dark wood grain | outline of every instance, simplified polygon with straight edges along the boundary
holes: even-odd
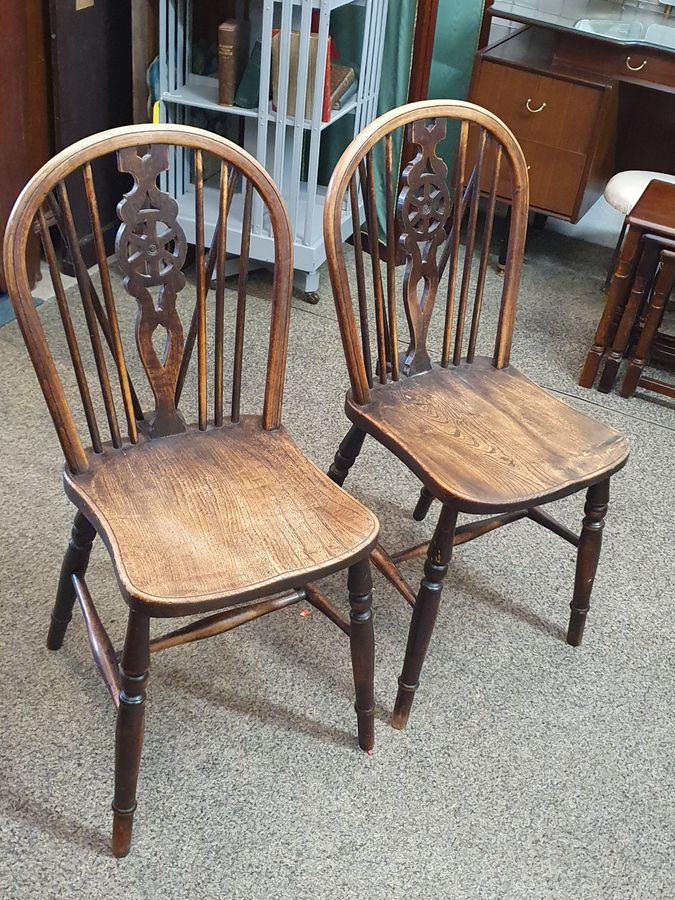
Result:
[[[453,549],[454,532],[457,518],[457,510],[444,505],[429,548],[424,569],[424,574],[413,611],[402,672],[399,678],[399,686],[391,722],[396,729],[404,729],[409,717],[415,693],[418,687],[420,674],[434,628],[439,609],[443,580],[447,572]]]
[[[446,369],[436,366],[428,374],[374,389],[370,404],[360,407],[348,395],[347,414],[360,429],[372,435],[405,462],[441,502],[455,504],[463,512],[488,513],[538,505],[571,493],[620,469],[626,463],[628,448],[626,440],[613,429],[589,418],[551,395],[512,368],[496,370],[489,359],[477,357],[472,365]]]
[[[355,708],[357,714],[359,747],[367,752],[374,748],[374,637],[372,615],[372,584],[369,565],[367,558],[351,566],[349,570],[348,583],[350,610],[350,644],[356,697]]]
[[[239,424],[227,424],[220,429],[196,430],[128,447],[123,454],[109,453],[91,461],[90,470],[79,476],[65,475],[66,492],[73,502],[85,511],[110,551],[123,595],[132,606],[155,615],[183,615],[225,607],[230,604],[299,586],[298,578],[309,581],[345,567],[353,555],[366,555],[377,539],[377,519],[340,489],[304,457],[284,430],[263,431],[259,417],[242,416]],[[162,534],[161,542],[148,544],[148,534]]]
[[[78,511],[75,518],[68,547],[62,565],[54,608],[51,615],[51,621],[46,646],[51,650],[58,650],[62,645],[66,629],[72,617],[72,611],[76,596],[72,580],[74,574],[83,579],[88,566],[93,541],[96,535],[95,529],[82,513]]]
[[[134,185],[118,206],[118,214],[122,223],[116,238],[116,254],[126,290],[139,304],[136,331],[137,349],[155,399],[155,411],[146,421],[147,432],[152,438],[185,431],[185,419],[175,406],[175,391],[183,348],[183,327],[176,309],[176,300],[186,281],[182,269],[187,253],[187,242],[183,231],[177,220],[179,204],[157,186],[158,177],[169,168],[169,149],[167,145],[152,145],[141,156],[135,147],[118,150],[119,169],[134,177]],[[153,334],[160,327],[167,333],[163,354],[159,357],[153,344]],[[157,306],[151,293],[153,289],[160,291]]]
[[[419,119],[408,125],[410,140],[419,150],[402,175],[403,188],[398,199],[398,213],[401,223],[401,242],[406,258],[403,286],[404,308],[410,332],[410,341],[403,367],[403,374],[412,375],[430,369],[431,363],[426,345],[427,335],[438,289],[439,275],[436,255],[439,247],[446,239],[445,223],[450,214],[450,196],[446,181],[448,173],[446,165],[436,152],[437,145],[446,138],[446,122],[442,119]]]
[[[590,599],[600,555],[605,515],[608,507],[610,483],[607,479],[588,488],[584,511],[585,513],[579,542],[573,598],[571,602],[571,614],[567,637],[567,643],[573,646],[578,646],[582,640],[586,619],[590,606]]]

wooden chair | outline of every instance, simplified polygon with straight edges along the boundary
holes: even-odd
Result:
[[[443,504],[432,542],[389,555],[380,545],[371,558],[414,609],[393,717],[394,727],[405,728],[438,610],[442,585],[454,546],[526,516],[579,547],[567,642],[580,645],[598,559],[611,475],[625,464],[629,451],[624,437],[556,399],[509,365],[527,221],[528,185],[525,157],[510,131],[492,113],[465,102],[427,101],[403,106],[378,118],[351,143],[336,167],[327,193],[324,223],[329,269],[351,384],[344,409],[353,424],[338,451],[328,474],[342,485],[368,433],[403,461],[424,485],[413,518],[423,520],[435,498]],[[491,357],[478,355],[479,325],[487,313],[483,301],[497,197],[508,199],[513,209],[508,250]],[[579,537],[555,520],[542,505],[586,488],[585,520]],[[392,176],[394,139],[404,127],[418,152],[402,176],[396,200]],[[443,281],[445,298],[440,359],[433,364],[428,344],[432,314]],[[349,208],[354,226],[355,313],[340,225]],[[448,185],[448,169],[436,153],[449,121],[458,134],[452,190]],[[426,559],[421,587],[416,595],[396,563],[425,554]],[[379,225],[373,158],[379,151],[384,157],[383,230]],[[370,279],[363,259],[362,209],[371,250]],[[492,514],[486,519],[457,527],[458,513]],[[405,312],[408,335],[399,352],[400,305]],[[460,232],[465,224],[464,257],[460,248]],[[392,240],[399,217],[400,243]],[[397,264],[405,265],[400,287]]]
[[[350,636],[360,745],[366,751],[373,747],[373,641],[369,555],[377,540],[378,521],[305,458],[282,427],[281,416],[293,270],[291,229],[282,198],[266,172],[250,155],[224,139],[190,127],[165,125],[122,128],[92,136],[63,151],[36,174],[17,201],[7,231],[4,258],[12,302],[66,458],[65,491],[78,510],[61,574],[47,644],[53,650],[60,648],[76,597],[81,607],[95,660],[117,708],[113,851],[118,858],[129,853],[142,741],[146,683],[151,652],[215,635],[304,599],[311,602]],[[244,413],[248,397],[242,391],[249,252],[255,215],[275,245],[269,337],[263,341],[260,383],[265,385],[261,414]],[[123,599],[129,608],[126,638],[119,662],[84,581],[92,543],[98,533],[109,551]],[[62,378],[31,298],[25,261],[27,240],[38,229],[54,285],[71,371]],[[94,180],[99,158],[113,153],[130,186],[119,205],[115,268],[107,260]],[[185,339],[180,315],[187,244],[175,200],[159,186],[169,177],[192,182],[183,199],[182,220],[195,226],[196,303]],[[87,197],[101,288],[84,265],[70,200],[77,190]],[[229,336],[234,346],[229,405],[225,401],[226,253],[239,255],[239,273]],[[335,609],[312,581],[348,567],[350,622]],[[76,301],[63,289],[50,222],[67,246],[77,275]],[[187,425],[181,396],[196,342],[197,422]],[[150,618],[199,614],[212,614],[150,641]],[[75,421],[80,412],[67,397],[68,383],[76,384],[92,446],[86,448]],[[205,251],[205,201],[219,213],[210,252]],[[207,345],[207,297],[215,270],[216,278],[212,346]],[[120,323],[133,299],[137,304],[135,342]],[[241,241],[226,240],[228,216],[237,215]],[[146,413],[141,402],[146,374],[154,400]],[[207,152],[218,171],[206,185],[203,173]],[[122,274],[123,291],[113,291],[116,267]],[[84,311],[84,342],[76,332]],[[102,432],[106,420],[111,440]]]

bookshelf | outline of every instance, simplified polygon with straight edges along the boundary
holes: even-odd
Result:
[[[258,98],[264,98],[255,109],[218,104],[218,77],[193,72],[192,0],[160,0],[159,113],[161,121],[193,124],[195,115],[206,115],[214,130],[234,128],[245,148],[262,163],[281,188],[294,229],[296,285],[312,301],[319,284],[318,270],[325,260],[322,225],[325,185],[319,184],[319,162],[321,143],[333,124],[342,119],[354,136],[376,117],[388,0],[250,0],[250,52],[256,40],[262,42]],[[332,14],[346,6],[359,7],[359,25],[348,48],[338,47],[343,57],[354,61],[358,68],[356,93],[337,110],[331,110],[329,121],[322,121],[322,101]],[[181,223],[189,240],[194,241],[194,192],[188,164],[174,166],[167,187],[179,204]],[[261,204],[254,205],[251,238],[251,259],[263,264],[273,260],[273,240]],[[282,50],[290,46],[291,31],[299,33],[295,110],[305,112],[308,89],[313,97],[310,116],[288,114],[290,53]],[[228,220],[228,253],[237,254],[241,238],[242,201],[236,196]],[[216,221],[217,187],[206,182],[205,191],[206,240],[210,241]],[[272,37],[278,31],[280,47],[276,111],[271,100],[272,68]],[[317,45],[315,71],[309,71],[311,33]],[[351,235],[351,216],[346,208],[343,219],[343,238]]]

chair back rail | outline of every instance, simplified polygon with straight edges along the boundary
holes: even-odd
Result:
[[[382,384],[428,371],[432,365],[427,342],[431,320],[443,278],[447,279],[441,358],[442,367],[471,363],[476,353],[497,200],[509,202],[512,210],[506,266],[502,286],[493,355],[494,366],[501,368],[509,363],[527,225],[529,198],[527,168],[522,151],[510,130],[493,114],[470,103],[455,101],[425,101],[400,107],[376,119],[349,145],[334,171],[327,193],[324,215],[324,233],[329,267],[354,400],[360,404],[368,403],[374,382]],[[342,235],[342,217],[349,211],[353,228],[357,321]],[[397,137],[405,138],[417,151],[395,186],[394,148]],[[457,129],[452,176],[439,152],[439,145],[452,140],[447,123]],[[400,304],[407,324],[408,346],[403,354],[398,351]],[[374,161],[377,154],[383,159],[384,185],[376,184]],[[371,256],[369,279],[363,257],[366,246]],[[399,267],[404,266],[402,279],[396,278]]]
[[[93,453],[102,453],[107,444],[106,426],[112,448],[186,431],[187,425],[180,403],[196,344],[197,426],[200,430],[240,420],[252,203],[255,194],[261,199],[274,241],[274,271],[261,422],[266,430],[280,426],[288,335],[293,266],[291,228],[280,192],[265,171],[247,152],[219,136],[187,126],[170,125],[122,127],[90,137],[59,153],[32,178],[17,201],[5,232],[4,263],[10,297],[70,469],[75,474],[87,471],[89,453],[78,431],[75,414],[31,296],[26,263],[26,246],[34,229],[40,234],[67,350]],[[195,278],[196,299],[186,335],[177,302],[187,283],[183,269],[189,249],[176,200],[160,187],[173,164],[190,174],[194,194]],[[119,202],[114,265],[108,260],[95,183],[96,159],[115,153],[119,171],[130,176],[132,185]],[[224,404],[226,277],[227,257],[239,256],[231,374],[231,402],[228,416]],[[98,277],[87,269],[70,201],[73,189],[85,191]],[[218,164],[208,190],[217,192],[217,219],[210,247],[206,248],[205,155]],[[131,373],[131,352],[140,361],[154,399],[154,409],[143,414]],[[54,231],[72,259],[79,297],[65,289],[59,266]],[[227,247],[228,217],[240,185],[241,189],[241,241]],[[133,298],[137,305],[134,341],[125,336],[120,325],[120,304]],[[208,300],[215,271],[212,372],[209,377]],[[112,287],[119,271],[125,294]],[[158,328],[165,338],[163,348],[156,345]],[[87,360],[92,358],[96,376],[87,373]],[[87,332],[78,334],[78,321],[83,317]]]

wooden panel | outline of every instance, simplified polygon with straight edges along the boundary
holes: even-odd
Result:
[[[377,540],[378,524],[374,516],[309,462],[282,429],[264,432],[257,417],[242,416],[240,423],[204,432],[195,431],[138,444],[124,450],[90,457],[91,470],[79,476],[65,475],[66,493],[94,524],[111,552],[122,589],[155,615],[182,615],[226,606],[228,599],[239,602],[300,585],[343,567],[352,558],[367,554]]]
[[[521,140],[520,143],[527,162],[530,187],[530,206],[534,208],[568,218],[573,216],[583,186],[587,164],[587,155],[541,144],[530,140]],[[497,192],[500,198],[508,200],[512,194],[510,167],[504,164],[500,170]],[[470,172],[477,158],[477,142],[476,135],[472,133],[468,150],[469,162],[466,170]],[[489,189],[489,173],[494,155],[493,150],[488,157],[486,171],[481,180],[481,189],[485,194]]]
[[[521,145],[529,167],[531,205],[544,210],[549,210],[564,216],[572,216],[580,189],[582,188],[587,159],[585,155],[547,146],[531,141],[522,141]]]
[[[593,137],[603,96],[603,89],[547,77],[485,60],[481,64],[473,100],[499,115],[511,129],[522,144],[526,140],[585,154]]]
[[[49,111],[47,87],[46,30],[41,4],[36,0],[0,3],[0,55],[3,65],[3,98],[0,107],[0,170],[2,174],[0,193],[0,244],[4,238],[5,227],[11,208],[25,183],[48,157],[50,150]],[[39,241],[34,237],[29,244],[27,257],[30,281],[34,284],[39,268]],[[0,259],[0,290],[5,290],[4,275]]]

